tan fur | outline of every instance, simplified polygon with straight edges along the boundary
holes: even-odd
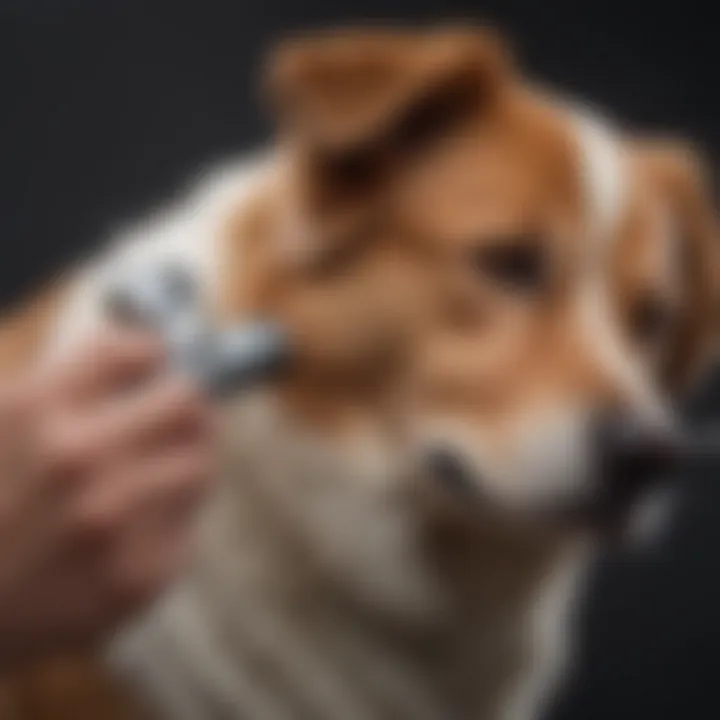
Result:
[[[486,99],[499,90],[509,69],[510,61],[504,44],[493,31],[462,28],[435,29],[429,32],[368,30],[358,28],[351,31],[322,33],[285,44],[274,53],[268,73],[267,91],[284,125],[289,125],[292,133],[302,132],[306,143],[332,151],[366,146],[394,129],[393,125],[401,120],[407,109],[440,94],[443,99],[455,102],[463,95],[467,100]]]

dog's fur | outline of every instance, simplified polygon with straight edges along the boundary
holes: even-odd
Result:
[[[649,423],[669,424],[672,397],[696,372],[712,341],[716,222],[693,154],[672,146],[627,138],[609,123],[530,86],[518,73],[501,41],[486,31],[450,30],[431,32],[354,31],[288,44],[275,57],[268,84],[281,124],[274,151],[224,169],[162,217],[133,229],[76,280],[44,350],[60,353],[98,322],[107,281],[137,265],[180,258],[198,274],[212,311],[224,321],[270,315],[290,328],[296,359],[287,379],[228,403],[223,477],[202,517],[196,562],[181,584],[113,644],[111,659],[164,717],[179,718],[319,719],[452,718],[527,720],[539,711],[568,653],[568,608],[596,541],[596,528],[580,520],[599,483],[590,440],[590,421],[597,410],[628,408]],[[497,249],[530,242],[548,263],[540,287],[518,288],[494,265]],[[440,446],[462,458],[464,478],[453,486],[426,465],[428,453]],[[649,300],[668,310],[668,321],[651,339],[635,336],[637,308]]]

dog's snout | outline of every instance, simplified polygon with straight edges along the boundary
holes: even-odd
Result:
[[[627,491],[639,491],[660,480],[676,459],[679,446],[678,439],[672,430],[656,423],[652,423],[627,413],[605,413],[597,421],[594,428],[594,441],[601,471],[602,481],[606,486],[623,488]]]

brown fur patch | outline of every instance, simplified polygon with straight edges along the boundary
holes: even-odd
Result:
[[[633,146],[634,157],[646,189],[669,210],[680,247],[678,265],[682,272],[684,283],[684,298],[680,326],[675,341],[675,351],[666,368],[667,379],[675,386],[685,385],[717,352],[717,336],[720,325],[720,273],[720,228],[712,191],[712,179],[700,153],[686,144],[676,141],[652,138],[636,141]]]
[[[342,32],[331,31],[284,44],[274,55],[268,73],[268,90],[282,123],[291,125],[291,133],[299,133],[317,149],[336,150],[364,147],[397,128],[408,116],[411,109],[432,105],[434,110],[443,110],[447,101],[454,105],[458,100],[481,100],[490,96],[501,87],[510,65],[504,44],[494,32],[482,29],[450,28],[444,31],[384,31],[359,28]]]

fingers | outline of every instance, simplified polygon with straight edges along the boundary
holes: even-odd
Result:
[[[78,502],[71,519],[81,533],[86,532],[88,542],[95,543],[116,535],[138,534],[138,529],[147,526],[161,526],[169,519],[173,522],[183,519],[193,512],[212,474],[213,464],[213,454],[209,445],[199,442],[189,447],[180,446],[155,457],[129,460],[122,466],[111,471]]]
[[[17,381],[0,389],[0,462],[10,475],[0,491],[0,532],[8,540],[9,556],[0,557],[0,575],[13,583],[11,603],[0,608],[12,627],[41,628],[43,637],[66,628],[74,638],[84,628],[93,635],[109,628],[107,617],[119,618],[160,592],[185,559],[199,502],[212,473],[214,421],[208,404],[190,382],[163,373],[163,350],[155,339],[131,330],[108,330],[70,356],[27,369]],[[30,608],[28,598],[47,598],[49,592],[54,602]]]
[[[191,440],[209,435],[212,423],[211,412],[204,398],[198,389],[181,377],[162,378],[140,395],[127,395],[109,404],[101,416],[94,420],[95,432],[100,444],[123,455],[146,451],[150,448],[182,439]]]
[[[121,466],[130,458],[139,456],[147,458],[154,453],[163,452],[173,444],[189,444],[209,438],[212,433],[213,420],[211,411],[197,389],[183,379],[176,377],[159,377],[155,383],[142,391],[117,397],[82,414],[77,412],[59,413],[46,419],[38,445],[39,456],[36,460],[44,470],[43,475],[53,477],[60,481],[71,477],[77,482],[86,478],[93,479],[104,467]]]
[[[98,581],[114,599],[113,604],[122,613],[151,599],[153,595],[164,587],[181,568],[187,556],[198,505],[212,475],[212,453],[206,444],[199,443],[191,448],[181,446],[163,455],[147,460],[137,459],[127,462],[123,468],[108,475],[104,482],[72,509],[69,518],[80,552],[91,550],[106,560],[99,569]]]
[[[42,368],[37,379],[37,391],[46,401],[50,399],[71,404],[79,404],[96,400],[152,375],[162,368],[164,355],[161,343],[157,338],[141,331],[122,328],[109,328],[103,330],[71,354]]]
[[[148,474],[134,490],[118,501],[132,519],[116,548],[112,570],[116,587],[120,596],[141,601],[167,582],[182,566],[187,557],[193,534],[199,501],[207,487],[212,470],[207,457],[201,453],[171,456],[153,468],[148,468]]]

